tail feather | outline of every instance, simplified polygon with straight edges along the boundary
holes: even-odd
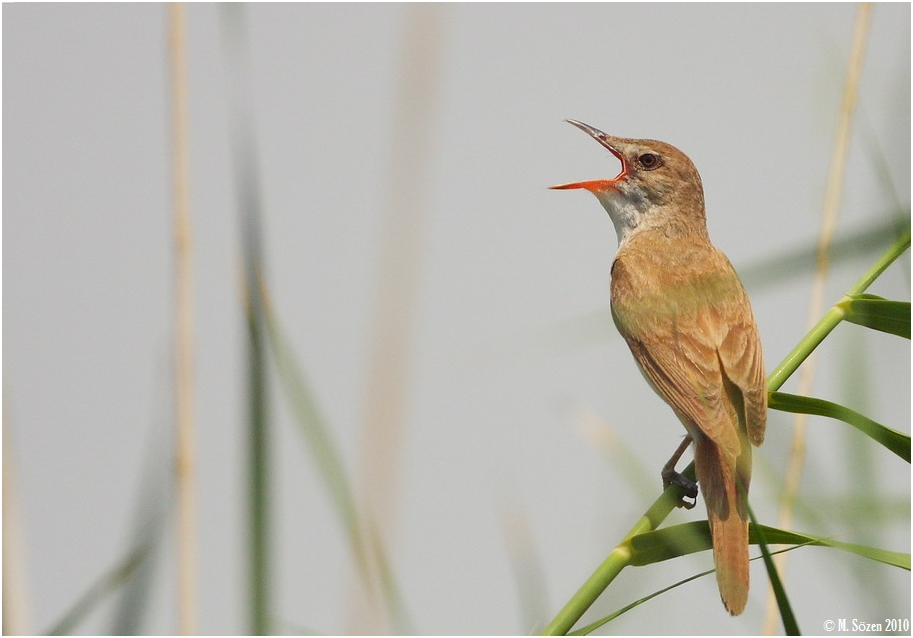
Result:
[[[719,590],[725,608],[733,615],[740,615],[746,606],[749,587],[748,518],[743,499],[740,494],[737,478],[742,482],[743,490],[747,490],[747,480],[751,472],[751,448],[746,439],[741,447],[741,452],[736,465],[727,461],[715,443],[705,437],[700,437],[695,443],[695,460],[697,477],[707,508],[712,537],[714,562]]]

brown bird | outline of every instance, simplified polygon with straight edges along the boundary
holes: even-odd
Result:
[[[594,138],[622,162],[622,171],[614,178],[558,185],[554,189],[589,189],[610,215],[618,236],[619,247],[611,269],[611,305],[613,318],[648,383],[671,407],[688,432],[685,440],[663,471],[664,482],[689,483],[674,471],[674,464],[693,440],[697,479],[706,504],[712,536],[714,562],[722,603],[733,616],[745,609],[749,586],[748,519],[745,502],[751,477],[752,445],[763,443],[767,414],[767,395],[761,344],[747,294],[727,257],[711,244],[706,226],[702,178],[689,158],[678,149],[660,141],[613,137],[578,121],[566,120]],[[697,496],[692,483],[690,497]]]

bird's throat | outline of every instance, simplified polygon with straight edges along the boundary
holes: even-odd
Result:
[[[647,225],[650,203],[638,189],[624,194],[615,188],[593,192],[610,216],[618,238],[619,246],[623,245],[633,236]]]

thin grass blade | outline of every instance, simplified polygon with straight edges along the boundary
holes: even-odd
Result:
[[[626,544],[631,556],[629,564],[635,566],[643,566],[679,557],[689,553],[711,549],[712,544],[707,520],[702,520],[673,526],[659,530],[642,533],[627,540]],[[758,544],[759,540],[758,532],[755,528],[760,526],[767,544],[813,545],[830,547],[853,553],[886,564],[910,570],[910,555],[866,546],[842,542],[827,538],[765,526],[751,525],[749,529],[749,544]]]
[[[398,587],[381,541],[370,521],[361,516],[357,508],[351,481],[346,473],[342,458],[331,436],[330,429],[308,384],[298,357],[294,354],[274,313],[265,284],[261,283],[267,339],[277,368],[279,380],[291,407],[306,446],[314,458],[349,541],[351,550],[366,590],[382,597],[389,615],[402,628],[410,626]],[[372,563],[377,566],[376,585]]]
[[[580,636],[589,634],[618,617],[660,595],[676,588],[703,577],[713,574],[715,570],[711,569],[696,574],[656,591],[633,602],[594,622],[568,634]],[[795,550],[805,545],[796,545],[776,551],[770,553],[771,556]],[[749,559],[752,561],[759,560],[761,556]]]
[[[905,460],[909,463],[911,459],[911,436],[882,425],[844,406],[821,399],[778,392],[771,392],[769,396],[769,408],[794,413],[801,413],[829,417],[848,423]]]
[[[752,509],[747,505],[748,512],[758,543],[771,586],[786,634],[793,636],[801,634],[781,578],[768,547],[763,527],[759,525]]]
[[[600,619],[568,634],[574,636],[584,636],[589,634],[618,617],[660,595],[697,579],[715,573],[712,569],[694,575],[652,593],[635,601]]]
[[[368,575],[369,567],[365,553],[363,526],[360,522],[350,481],[346,473],[339,453],[297,358],[290,348],[271,306],[268,302],[265,307],[268,339],[272,354],[277,367],[279,381],[288,401],[307,447],[317,464],[319,473],[329,493],[348,538],[357,564],[364,575]],[[264,300],[269,297],[264,293]]]
[[[173,471],[172,452],[174,445],[173,429],[160,426],[169,422],[170,413],[163,409],[152,430],[148,451],[145,456],[143,476],[132,522],[132,547],[145,548],[138,563],[129,578],[125,578],[119,599],[113,611],[110,631],[111,635],[140,635],[145,633],[144,626],[153,598],[156,572],[159,567],[162,545],[168,531],[176,498],[176,483]],[[163,399],[157,403],[173,411],[164,391],[158,393]]]
[[[270,635],[272,585],[270,543],[271,513],[271,488],[269,467],[270,417],[268,402],[268,357],[260,283],[264,278],[264,251],[262,237],[262,201],[252,99],[251,64],[245,6],[228,4],[221,7],[221,24],[226,60],[231,151],[242,243],[244,286],[244,310],[247,323],[248,480],[248,596],[250,633],[256,635]]]
[[[73,633],[77,626],[109,595],[130,579],[148,558],[151,549],[150,545],[146,544],[134,548],[113,567],[97,579],[61,618],[46,631],[44,635],[67,635]]]

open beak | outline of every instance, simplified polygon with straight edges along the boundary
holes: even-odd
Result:
[[[571,119],[567,119],[566,121],[587,133],[620,160],[622,164],[622,170],[614,179],[603,179],[557,185],[549,187],[552,189],[584,189],[594,192],[601,192],[614,188],[617,183],[625,178],[629,173],[629,166],[621,152],[612,145],[610,136],[595,128],[581,122]]]

